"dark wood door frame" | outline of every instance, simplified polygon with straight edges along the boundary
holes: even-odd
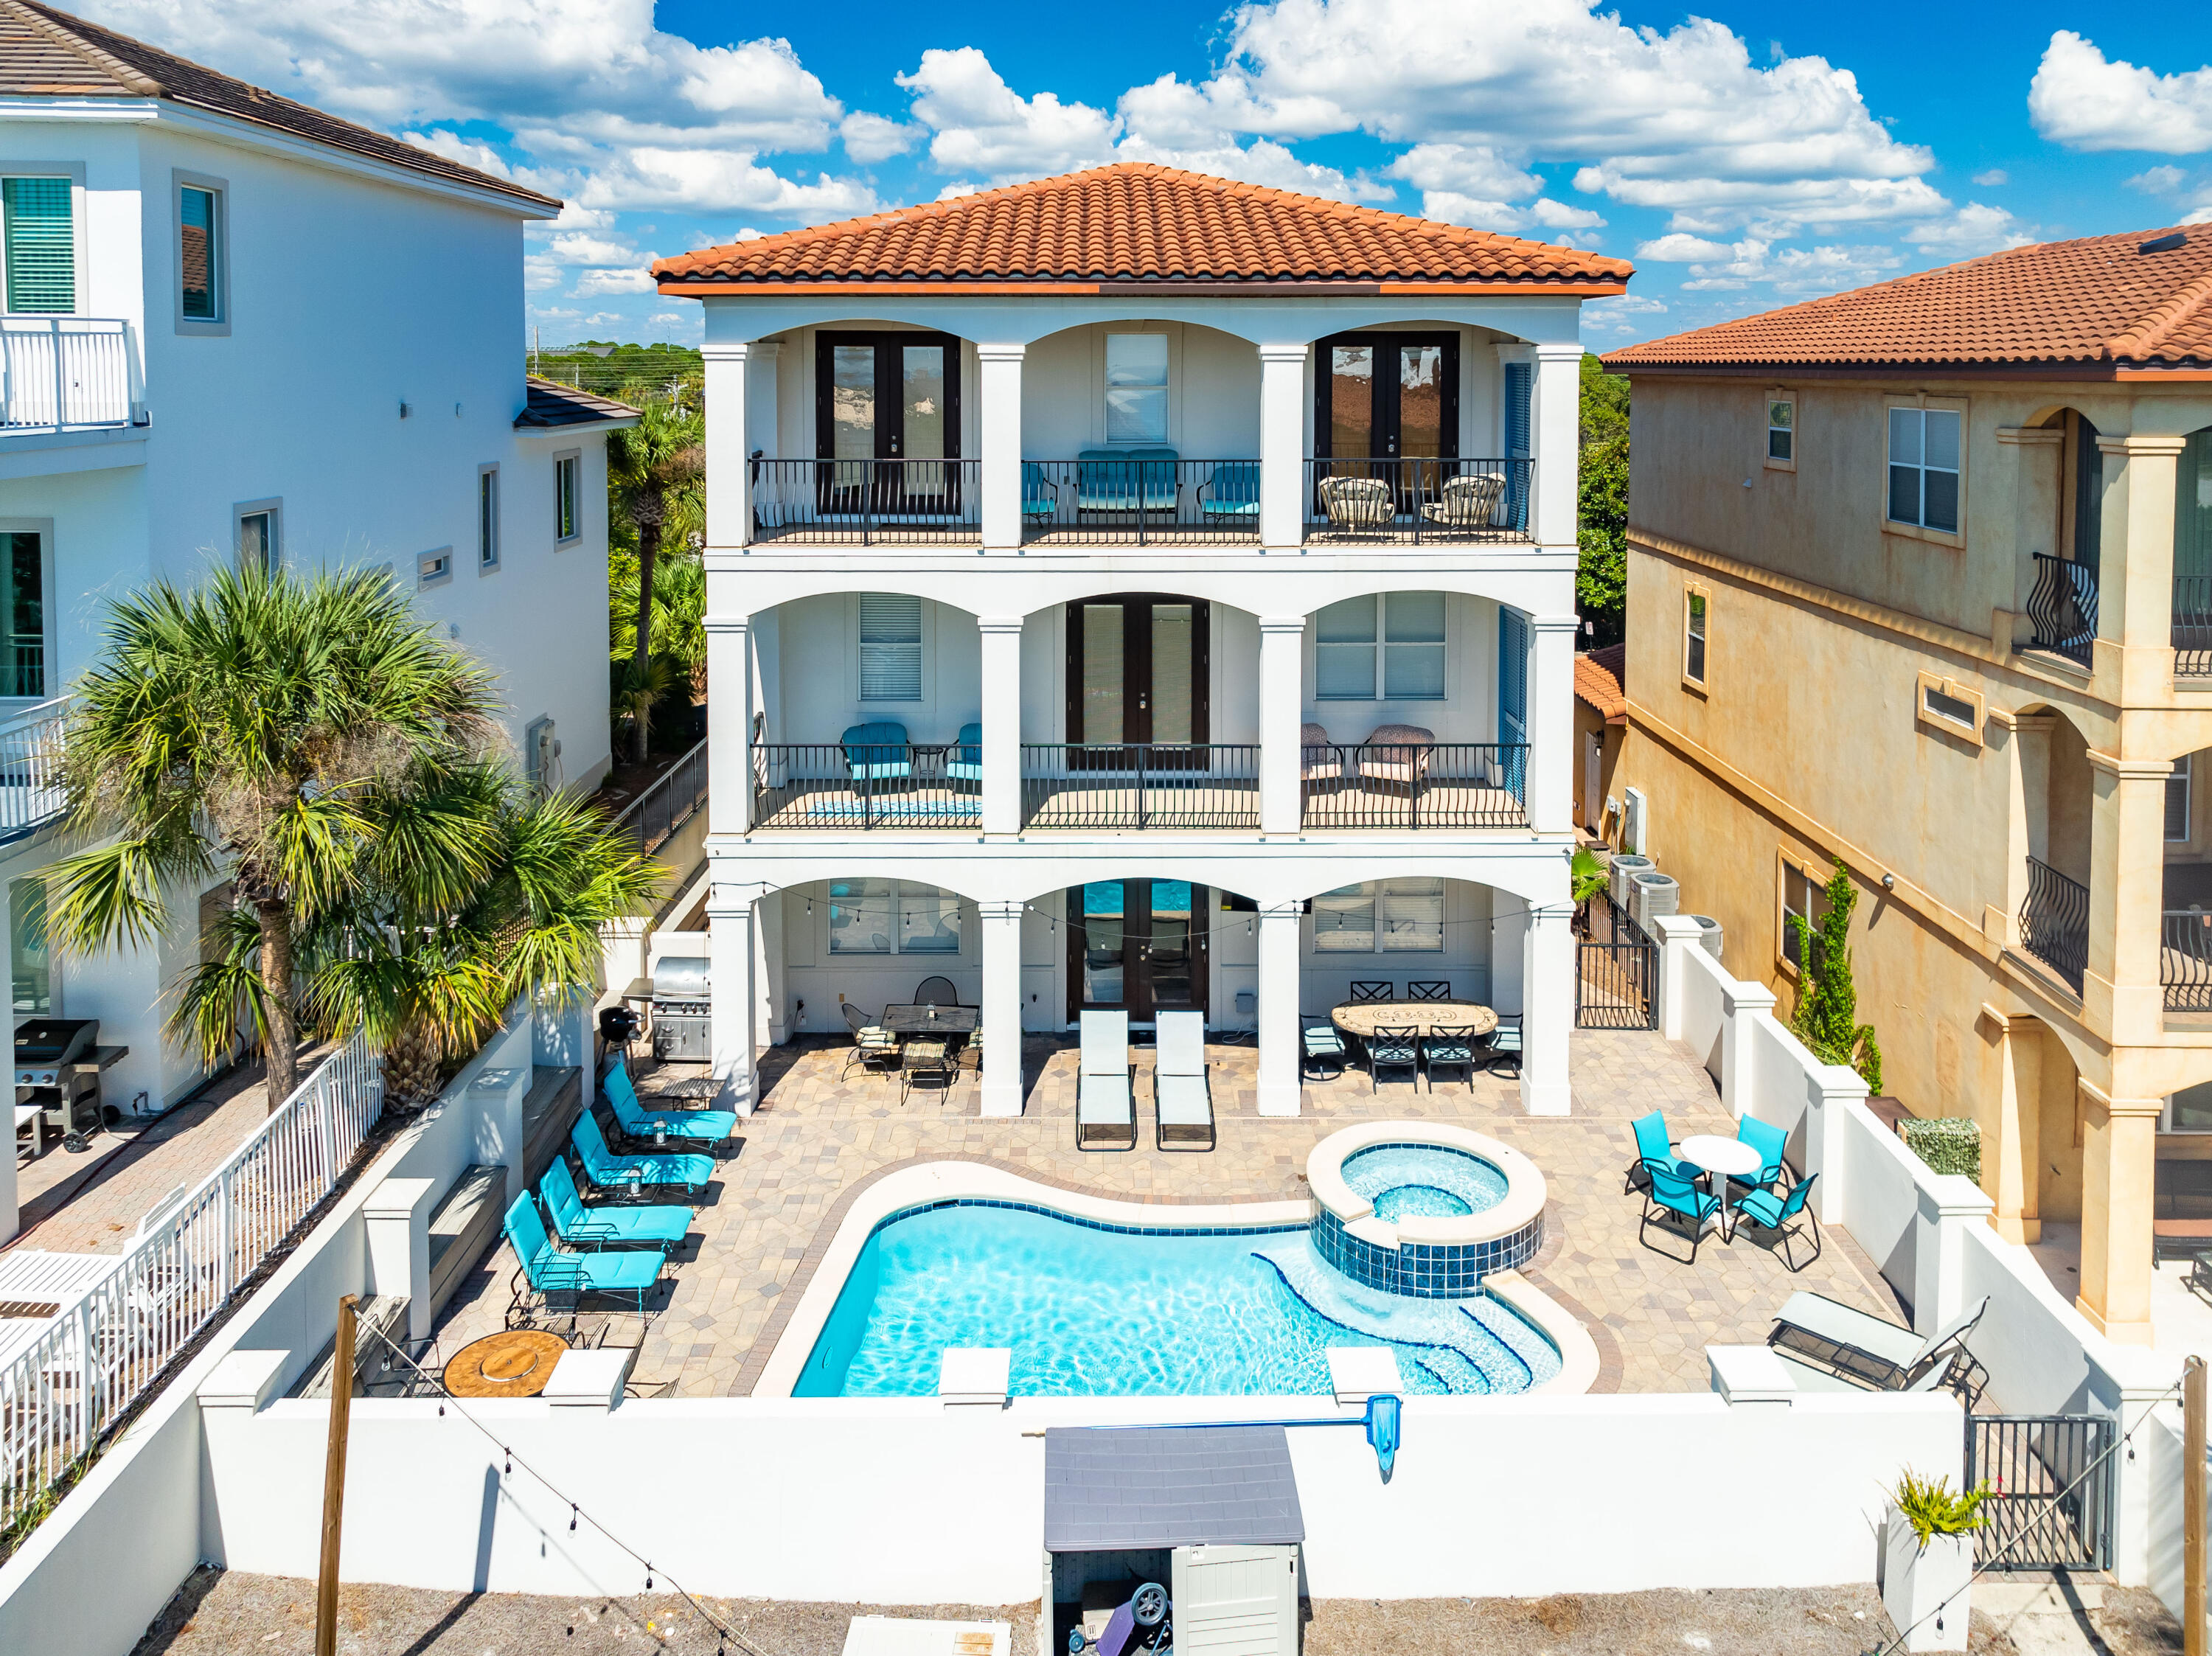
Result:
[[[901,429],[882,417],[886,409],[903,411],[902,360],[896,347],[939,345],[945,350],[945,459],[961,458],[961,341],[957,336],[939,332],[823,330],[816,335],[815,389],[817,458],[834,458],[833,352],[837,346],[870,346],[875,349],[875,395],[878,416],[873,431],[875,458],[903,458]]]
[[[1064,740],[1071,746],[1081,744],[1085,607],[1120,604],[1124,609],[1124,713],[1123,741],[1131,744],[1152,741],[1152,606],[1156,604],[1188,604],[1192,609],[1193,687],[1192,743],[1201,745],[1210,742],[1210,602],[1173,594],[1132,593],[1107,595],[1070,602],[1066,607]]]
[[[1069,922],[1067,1016],[1073,1022],[1084,1010],[1127,1010],[1135,1022],[1150,1022],[1159,1010],[1152,1001],[1150,963],[1138,943],[1150,941],[1152,919],[1151,877],[1121,879],[1123,888],[1124,998],[1118,1006],[1084,1000],[1084,950],[1088,934],[1082,904],[1083,885],[1067,889],[1063,899]],[[1194,1010],[1210,1016],[1210,904],[1214,895],[1211,888],[1191,884],[1190,948],[1191,1001],[1168,1006],[1167,1010]]]
[[[1443,348],[1443,363],[1440,395],[1440,446],[1444,458],[1458,458],[1460,430],[1459,408],[1461,336],[1444,332],[1360,332],[1343,333],[1320,340],[1316,346],[1314,452],[1316,458],[1354,459],[1396,458],[1400,423],[1396,349],[1407,345],[1434,345]],[[1370,446],[1382,446],[1376,453],[1367,456],[1334,456],[1332,443],[1330,349],[1340,345],[1366,345],[1377,352],[1377,370],[1373,378]],[[1381,354],[1387,350],[1392,353],[1389,373],[1382,372]]]

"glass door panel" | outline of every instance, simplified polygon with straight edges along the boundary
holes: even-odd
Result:
[[[1456,469],[1443,463],[1457,458],[1459,340],[1455,334],[1350,334],[1326,343],[1328,373],[1317,383],[1315,428],[1321,475],[1383,478],[1396,490],[1398,513],[1417,512],[1422,501],[1437,497],[1443,479]]]
[[[1440,468],[1427,463],[1445,455],[1443,411],[1443,347],[1436,344],[1401,345],[1397,394],[1397,440],[1395,452],[1401,461],[1397,480],[1401,513],[1417,513],[1423,502],[1438,499],[1441,487]]]
[[[1374,445],[1375,392],[1372,346],[1362,345],[1333,345],[1329,350],[1328,426],[1331,455],[1341,458],[1363,458],[1377,452]]]
[[[1188,882],[1155,880],[1150,882],[1148,941],[1143,961],[1149,1000],[1153,1009],[1184,1009],[1197,1004],[1193,901],[1194,889]]]
[[[830,462],[823,487],[832,509],[941,513],[957,508],[958,469],[937,464],[959,458],[959,344],[948,335],[823,332],[817,336],[817,457]],[[887,461],[921,463],[892,465],[866,464]]]
[[[1083,604],[1081,618],[1080,741],[1087,745],[1114,744],[1127,739],[1127,667],[1125,645],[1125,606],[1119,603]]]
[[[1066,610],[1066,729],[1069,743],[1088,750],[1071,755],[1069,762],[1091,768],[1133,767],[1139,755],[1122,744],[1156,744],[1149,764],[1186,766],[1201,761],[1196,755],[1160,755],[1156,748],[1202,746],[1208,742],[1208,607],[1204,602],[1133,595],[1069,604]]]
[[[1151,740],[1155,743],[1189,743],[1194,741],[1196,703],[1194,606],[1191,604],[1155,604],[1151,606],[1152,636],[1151,682],[1147,697]]]
[[[840,511],[859,511],[872,468],[867,464],[877,454],[876,409],[876,353],[872,345],[836,344],[831,349],[830,457],[841,463],[830,468],[831,507]]]
[[[1090,883],[1067,891],[1068,913],[1075,918],[1070,928],[1070,1017],[1087,1010],[1127,1010],[1134,1023],[1151,1023],[1157,1010],[1206,1010],[1208,953],[1201,920],[1207,912],[1208,889],[1180,881],[1133,879]]]
[[[918,463],[940,461],[947,458],[945,347],[933,344],[902,347],[902,430],[895,440],[894,454],[909,463],[900,468],[909,510],[944,511],[949,482],[945,467]]]
[[[1082,1007],[1093,1009],[1121,1007],[1127,987],[1127,883],[1118,881],[1092,882],[1076,889],[1079,913],[1079,992]]]

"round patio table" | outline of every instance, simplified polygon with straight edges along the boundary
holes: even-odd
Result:
[[[1677,1159],[1712,1176],[1721,1186],[1711,1192],[1721,1198],[1721,1206],[1708,1222],[1719,1222],[1725,1238],[1732,1239],[1733,1230],[1727,1222],[1725,1179],[1731,1175],[1740,1177],[1758,1173],[1765,1164],[1761,1152],[1742,1140],[1716,1135],[1692,1135],[1682,1139],[1676,1147]]]
[[[1378,1028],[1413,1029],[1417,1036],[1429,1036],[1440,1028],[1469,1029],[1476,1040],[1494,1032],[1498,1023],[1498,1013],[1486,1005],[1462,1001],[1385,1001],[1342,1004],[1331,1008],[1330,1020],[1337,1028],[1363,1040],[1371,1040]]]
[[[459,1398],[527,1397],[539,1395],[549,1382],[560,1356],[569,1348],[560,1336],[544,1331],[517,1330],[492,1334],[466,1345],[447,1365],[441,1378],[447,1392]]]

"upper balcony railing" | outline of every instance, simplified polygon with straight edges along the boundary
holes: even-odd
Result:
[[[0,436],[131,426],[133,417],[129,324],[120,320],[33,315],[0,316]]]
[[[2051,652],[2085,667],[2094,666],[2093,650],[2098,623],[2099,574],[2095,564],[2034,554],[2035,582],[2026,604],[2033,628],[2030,648]]]
[[[2078,995],[2082,992],[2087,967],[2089,895],[2086,887],[2033,857],[2027,858],[2028,888],[2019,917],[2021,940],[2024,950],[2052,968]]]
[[[1526,827],[1527,745],[1373,742],[1358,744],[1308,745],[1302,749],[1303,824],[1313,828],[1471,828]]]
[[[1308,543],[1455,543],[1527,539],[1534,462],[1528,458],[1311,458],[1305,464],[1305,538]]]
[[[2174,671],[2177,676],[2212,676],[2212,576],[2177,576],[2173,581],[2172,609],[2172,642],[2175,655]]]
[[[758,459],[752,460],[754,542],[789,539],[819,543],[865,545],[905,542],[981,542],[977,461],[970,459]]]
[[[21,840],[61,817],[66,807],[63,761],[69,698],[62,696],[19,712],[0,722],[0,845]]]
[[[2168,1010],[2212,1011],[2212,913],[2200,908],[2165,911],[2162,916],[2160,970],[2164,1008]]]
[[[1024,461],[1023,466],[1023,538],[1025,543],[1139,544],[1255,541],[1260,537],[1261,465],[1257,459],[1188,460],[1169,452],[1139,452],[1095,455],[1070,461]]]

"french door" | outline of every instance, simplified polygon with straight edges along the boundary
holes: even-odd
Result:
[[[960,347],[957,338],[947,334],[823,331],[817,335],[816,386],[817,458],[836,463],[820,468],[819,505],[825,511],[942,514],[958,508],[959,466],[940,464],[960,456]]]
[[[1378,476],[1393,484],[1401,513],[1416,510],[1421,499],[1435,499],[1442,479],[1454,469],[1433,463],[1458,458],[1459,340],[1455,334],[1350,333],[1320,342],[1314,429],[1316,442],[1318,476]]]
[[[1070,919],[1069,995],[1071,1019],[1083,1010],[1127,1010],[1135,1023],[1151,1022],[1158,1011],[1207,1010],[1207,888],[1186,882],[1153,879],[1097,881],[1068,889],[1066,901]]]
[[[1160,748],[1201,748],[1210,741],[1208,713],[1210,604],[1201,600],[1135,593],[1071,603],[1066,610],[1066,724],[1071,762],[1090,768],[1128,769],[1141,755],[1148,770],[1204,765],[1202,753],[1161,753]],[[1149,744],[1140,756],[1137,744]]]

